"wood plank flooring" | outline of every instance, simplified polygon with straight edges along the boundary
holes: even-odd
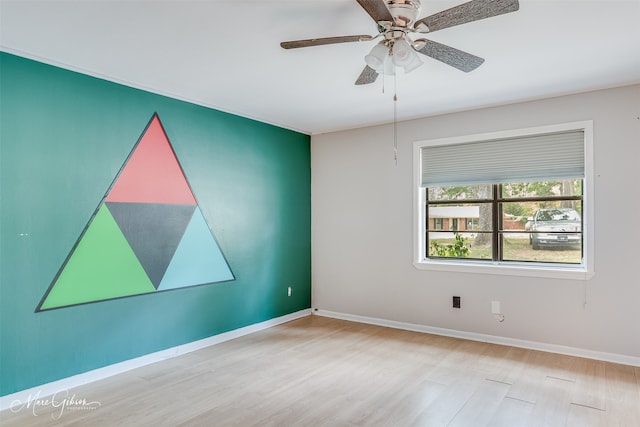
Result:
[[[59,396],[57,404],[45,404],[0,412],[0,423],[3,427],[55,425],[64,426],[480,426],[640,426],[640,368],[555,354],[368,325],[315,316],[311,316],[77,388]],[[96,407],[84,407],[83,403],[97,402]],[[66,397],[68,403],[65,408],[61,404]]]

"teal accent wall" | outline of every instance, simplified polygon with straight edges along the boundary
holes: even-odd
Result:
[[[310,200],[310,139],[307,135],[54,67],[5,53],[0,55],[0,396],[305,309],[310,307],[311,289]],[[36,307],[155,111],[157,111],[202,211],[234,273],[234,281],[119,299],[35,313]],[[293,287],[292,297],[287,297],[287,286]]]

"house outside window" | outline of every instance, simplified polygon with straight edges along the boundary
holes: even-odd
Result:
[[[580,122],[536,128],[414,143],[415,186],[414,194],[416,216],[415,223],[414,264],[418,268],[582,279],[591,277],[593,261],[592,168],[592,122]]]

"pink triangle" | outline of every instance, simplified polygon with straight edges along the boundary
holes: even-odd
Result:
[[[107,202],[159,203],[196,205],[197,203],[157,115],[154,115],[141,138],[134,151],[131,155],[106,198]]]

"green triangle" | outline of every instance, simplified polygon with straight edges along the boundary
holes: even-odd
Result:
[[[153,292],[155,288],[142,267],[107,207],[103,204],[97,213],[48,292],[38,311],[67,306]]]

